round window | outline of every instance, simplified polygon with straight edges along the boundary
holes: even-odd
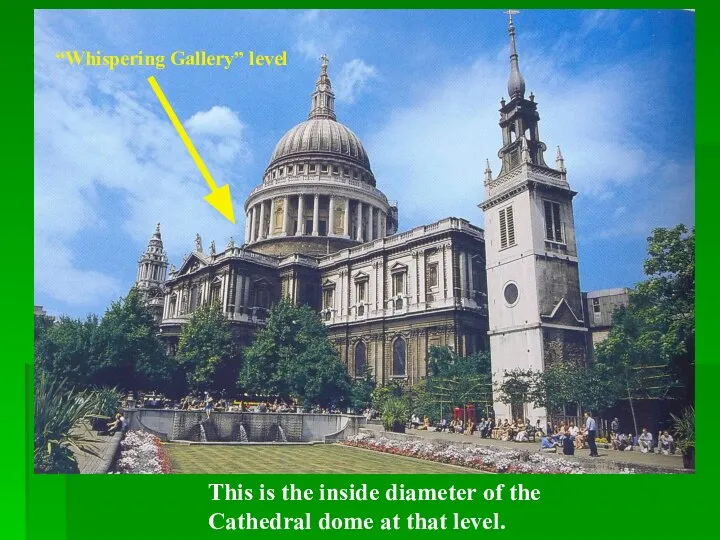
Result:
[[[505,286],[504,292],[504,296],[505,300],[509,305],[513,305],[517,302],[519,294],[518,288],[515,283],[510,283]]]

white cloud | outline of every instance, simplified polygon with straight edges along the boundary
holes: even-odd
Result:
[[[105,234],[107,242],[126,246],[129,240],[141,252],[153,232],[155,223],[162,222],[163,240],[171,260],[178,264],[183,253],[191,250],[195,234],[199,231],[209,241],[213,232],[219,246],[231,236],[242,238],[242,206],[235,201],[237,225],[232,225],[202,199],[210,191],[179,137],[144,79],[71,68],[55,60],[55,52],[63,48],[63,42],[41,16],[37,16],[35,32],[35,275],[36,291],[58,301],[79,305],[106,305],[130,286],[112,273],[111,267],[101,272],[83,269],[84,258],[75,251],[74,244],[91,230]],[[249,157],[244,139],[243,124],[234,112],[224,106],[216,106],[195,114],[185,123],[194,143],[219,186],[229,182],[234,195],[240,192],[238,172]]]
[[[191,135],[207,135],[225,137],[240,138],[244,127],[237,114],[227,107],[223,106],[213,106],[210,110],[195,113],[190,119],[184,123]]]
[[[622,194],[624,202],[632,204],[630,211],[624,206],[619,207],[612,216],[606,216],[601,222],[604,226],[589,238],[597,237],[601,239],[631,237],[647,237],[654,227],[672,227],[680,223],[690,226],[694,224],[695,178],[693,161],[681,163],[669,160],[656,170],[652,176],[652,181],[644,187],[640,198],[630,185]]]
[[[358,95],[362,92],[369,81],[377,77],[377,69],[373,66],[366,63],[360,59],[353,59],[342,66],[339,73],[336,77],[335,94],[339,102],[354,103]]]
[[[92,305],[99,298],[116,298],[126,292],[118,279],[94,270],[81,269],[77,267],[77,256],[66,246],[55,242],[48,244],[46,236],[40,235],[35,238],[35,290],[45,292],[52,291],[52,297],[57,300],[73,306],[83,306]]]

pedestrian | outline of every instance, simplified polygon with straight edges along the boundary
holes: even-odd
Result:
[[[585,412],[584,416],[586,421],[586,425],[585,425],[587,437],[588,444],[590,448],[590,457],[599,457],[595,440],[597,432],[597,427],[595,419],[592,416],[591,412]]]
[[[206,401],[206,403],[204,409],[206,413],[208,419],[210,418],[210,414],[213,409],[213,399],[212,397],[208,395]]]
[[[616,417],[612,419],[611,426],[611,431],[617,434],[618,433],[620,432],[620,428],[619,419]]]

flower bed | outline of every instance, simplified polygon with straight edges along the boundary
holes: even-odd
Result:
[[[116,472],[124,474],[166,474],[172,472],[167,456],[161,446],[160,439],[154,435],[139,431],[129,431],[120,443],[121,451],[120,456],[116,464]]]
[[[585,473],[584,469],[577,463],[563,459],[550,458],[537,453],[513,450],[502,451],[478,446],[464,448],[451,445],[443,447],[420,441],[401,441],[393,440],[382,437],[376,439],[367,434],[360,434],[349,438],[342,443],[347,445],[387,453],[477,469],[494,473],[572,474]]]

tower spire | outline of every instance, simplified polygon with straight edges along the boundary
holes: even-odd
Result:
[[[508,92],[511,100],[518,98],[524,98],[525,90],[525,82],[519,69],[518,54],[517,54],[515,38],[515,28],[513,23],[512,16],[520,12],[516,10],[509,10],[505,12],[509,17],[510,52],[511,73],[508,82]]]
[[[323,118],[332,120],[336,120],[336,116],[334,110],[334,95],[329,77],[327,73],[327,68],[329,60],[326,54],[323,54],[321,58],[321,72],[316,84],[315,90],[312,95],[311,111],[307,119]]]
[[[153,315],[158,322],[162,315],[163,302],[162,289],[167,273],[168,259],[163,246],[160,229],[160,224],[158,223],[145,251],[138,261],[138,269],[135,287],[140,293],[153,314]]]

